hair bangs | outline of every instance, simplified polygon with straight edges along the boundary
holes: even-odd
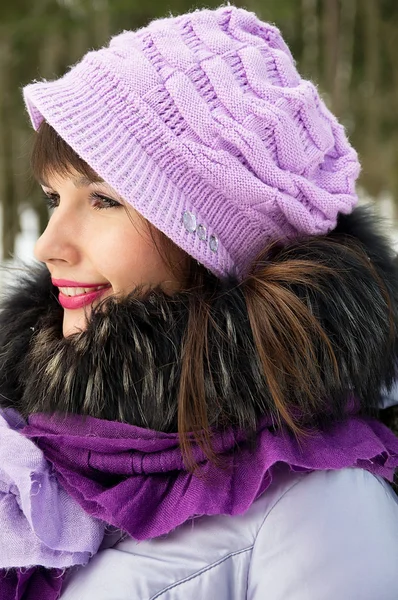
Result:
[[[52,176],[66,176],[76,172],[94,181],[98,180],[98,176],[94,170],[61,138],[52,126],[45,121],[43,121],[37,131],[35,137],[31,157],[31,166],[33,174],[37,181],[44,183]]]

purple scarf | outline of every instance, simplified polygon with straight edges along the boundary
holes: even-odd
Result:
[[[139,428],[134,426],[87,417],[50,417],[39,415],[32,415],[22,433],[37,444],[52,465],[62,487],[89,515],[121,529],[140,541],[167,533],[187,520],[196,516],[222,514],[236,515],[245,512],[251,505],[271,484],[274,465],[280,462],[288,464],[293,471],[335,470],[350,467],[360,467],[391,481],[398,464],[398,440],[390,430],[373,419],[351,416],[343,423],[336,425],[327,432],[313,434],[299,444],[294,438],[281,432],[276,433],[264,423],[259,427],[256,447],[250,447],[242,433],[231,431],[213,436],[214,449],[222,460],[222,469],[205,460],[200,448],[193,446],[194,458],[200,462],[200,478],[185,471],[176,434],[167,434]],[[27,573],[11,572],[0,581],[0,600],[55,600],[59,597],[62,581],[59,571],[32,570]]]
[[[104,536],[104,524],[88,515],[68,494],[59,484],[42,452],[32,441],[21,435],[20,431],[25,422],[13,411],[1,411],[0,416],[0,568],[21,567],[36,565],[63,569],[76,564],[87,564],[90,559],[98,550]]]

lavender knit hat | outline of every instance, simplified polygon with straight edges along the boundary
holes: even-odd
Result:
[[[52,82],[35,82],[24,88],[24,97],[33,125],[37,129],[43,119],[109,184],[150,222],[219,277],[232,273],[239,277],[244,276],[256,256],[268,242],[278,240],[283,242],[298,236],[324,234],[335,227],[338,213],[350,213],[357,202],[354,184],[360,170],[357,155],[349,143],[343,128],[325,106],[313,84],[300,78],[288,48],[276,27],[262,22],[252,13],[229,5],[215,10],[199,10],[182,16],[156,20],[137,32],[126,31],[111,40],[109,47],[90,52],[61,78]]]

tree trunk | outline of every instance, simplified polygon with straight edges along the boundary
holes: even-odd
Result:
[[[379,144],[381,115],[379,99],[380,69],[380,38],[379,34],[380,20],[378,0],[363,0],[364,50],[366,86],[364,90],[364,112],[365,120],[363,146],[363,175],[368,191],[376,199],[382,191],[386,184],[385,162],[383,158],[384,148],[380,148]]]
[[[111,30],[110,13],[108,0],[96,0],[95,4],[95,8],[93,16],[93,26],[94,42],[95,46],[102,46],[107,43],[111,34]]]
[[[366,131],[369,143],[372,147],[377,136],[378,130],[378,94],[380,74],[379,60],[380,52],[379,27],[379,15],[378,11],[377,0],[364,0],[365,42],[364,54],[365,58],[365,70],[367,89],[367,101],[366,105],[367,111],[367,116]]]
[[[324,86],[330,96],[331,107],[333,111],[333,102],[339,51],[339,5],[338,0],[323,0],[323,26],[324,48]]]
[[[337,69],[333,94],[332,102],[335,113],[338,117],[346,115],[349,105],[349,98],[353,66],[354,36],[357,4],[357,0],[347,0],[341,3],[340,37],[338,58]]]
[[[2,212],[2,259],[8,259],[14,257],[15,242],[16,236],[20,230],[18,203],[15,182],[17,174],[15,168],[15,137],[13,107],[11,92],[14,85],[11,78],[12,66],[12,56],[11,39],[3,29],[0,33],[0,155],[0,189]]]
[[[319,34],[317,8],[318,0],[301,0],[302,16],[302,30],[303,40],[302,65],[304,73],[308,76],[316,80],[318,79],[319,63]]]

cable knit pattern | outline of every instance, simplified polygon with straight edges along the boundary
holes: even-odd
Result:
[[[270,241],[285,241],[298,236],[324,234],[335,227],[338,213],[350,213],[356,203],[355,182],[359,172],[358,156],[348,142],[343,128],[325,106],[313,84],[300,78],[290,52],[278,30],[245,10],[228,6],[213,10],[199,10],[179,17],[156,20],[137,32],[127,31],[113,38],[108,47],[90,52],[62,78],[52,82],[35,82],[24,89],[25,100],[35,129],[45,119],[86,162],[145,217],[191,255],[220,277],[232,273],[240,277],[246,273],[258,252]]]

